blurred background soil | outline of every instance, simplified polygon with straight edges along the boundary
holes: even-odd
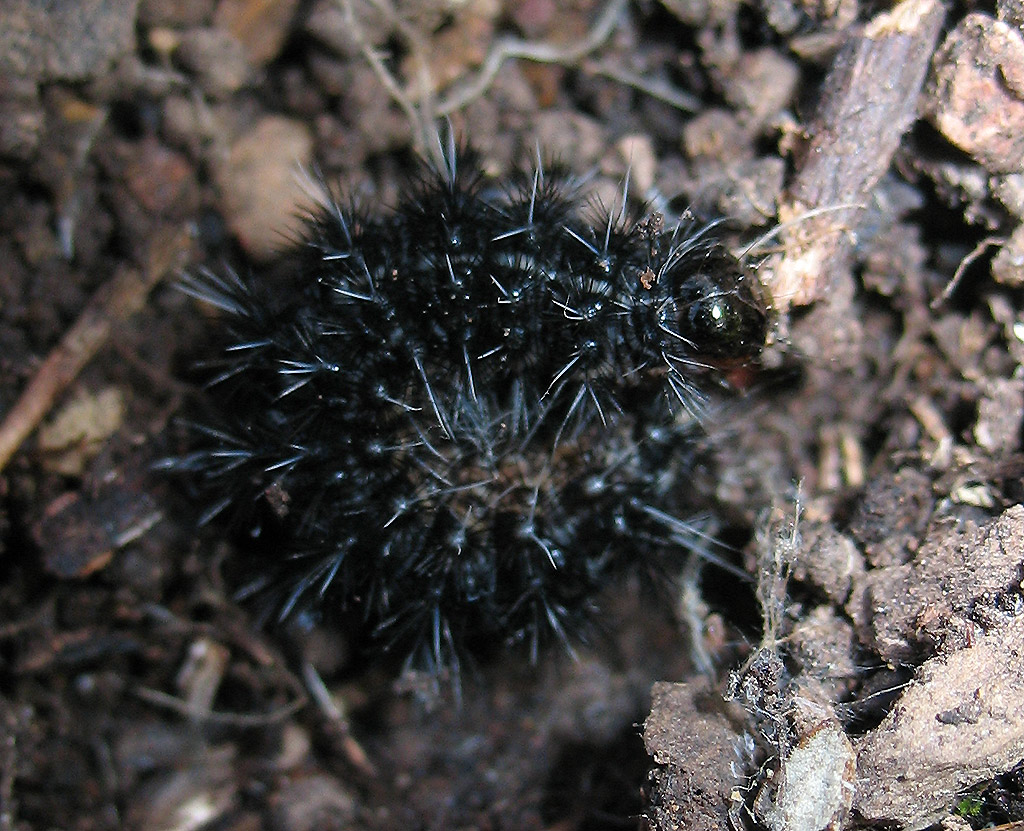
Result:
[[[985,4],[906,0],[895,7],[852,0],[86,0],[70,3],[5,0],[0,14],[0,829],[502,829],[725,828],[982,827],[1024,821],[1024,508],[1021,418],[1024,401],[1024,10],[1016,0]],[[184,447],[176,420],[200,392],[193,373],[216,317],[173,286],[183,270],[259,269],[290,234],[319,177],[359,202],[386,210],[443,121],[480,151],[486,171],[498,178],[543,153],[565,160],[610,205],[629,169],[631,197],[667,211],[726,217],[720,229],[773,295],[773,340],[762,361],[713,396],[697,467],[687,474],[752,583],[745,585],[710,566],[686,573],[663,609],[629,585],[609,588],[602,636],[572,657],[546,653],[535,666],[517,655],[467,669],[458,688],[352,655],[342,633],[313,629],[275,638],[257,629],[220,574],[232,545],[196,522],[202,508],[152,467]]]

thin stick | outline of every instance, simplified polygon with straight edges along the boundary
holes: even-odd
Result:
[[[584,71],[604,77],[629,87],[687,113],[694,113],[700,110],[702,103],[698,97],[675,87],[660,78],[650,77],[618,65],[607,59],[587,61],[583,65]]]
[[[610,0],[600,13],[592,27],[580,41],[565,45],[528,41],[512,37],[499,39],[490,49],[476,75],[463,83],[455,85],[443,98],[436,98],[429,65],[430,45],[423,33],[410,24],[398,14],[393,4],[384,0],[367,0],[374,9],[386,17],[405,41],[416,62],[418,97],[410,95],[388,68],[358,20],[353,0],[339,0],[351,37],[390,96],[405,113],[413,129],[417,149],[422,153],[433,152],[434,123],[437,119],[447,117],[484,93],[494,80],[506,60],[521,59],[544,63],[572,64],[598,48],[612,35],[626,6],[626,0]],[[443,164],[443,157],[434,156],[437,162]]]
[[[584,38],[575,43],[563,46],[542,42],[531,42],[516,38],[501,39],[491,49],[476,76],[464,85],[453,90],[438,102],[436,116],[449,115],[481,95],[489,86],[506,60],[522,59],[543,63],[571,64],[595,50],[607,40],[613,32],[626,5],[626,0],[611,0],[602,11],[591,29]]]
[[[114,277],[97,290],[77,320],[47,357],[0,426],[0,472],[50,410],[56,400],[107,340],[115,324],[128,318],[141,308],[149,292],[171,268],[178,256],[188,248],[187,234],[180,227],[159,231],[150,243],[149,256],[141,272],[126,266],[118,270]]]
[[[967,268],[981,256],[989,248],[994,246],[1003,245],[1006,241],[1005,237],[993,236],[988,236],[976,245],[974,249],[963,258],[956,268],[952,277],[939,296],[931,302],[930,308],[934,310],[949,299],[958,286]]]
[[[211,710],[196,712],[190,702],[152,688],[141,687],[133,690],[134,694],[140,699],[150,704],[173,712],[184,717],[203,723],[242,728],[253,728],[279,723],[286,720],[305,707],[308,702],[308,695],[298,687],[296,697],[287,704],[265,713],[236,713]]]
[[[302,675],[306,688],[326,720],[328,728],[340,741],[342,750],[347,760],[358,770],[369,778],[376,778],[378,773],[365,750],[351,733],[351,727],[349,719],[336,698],[330,693],[320,675],[310,663],[304,662],[302,669]]]

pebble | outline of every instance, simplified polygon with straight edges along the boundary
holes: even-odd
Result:
[[[231,147],[227,158],[215,173],[221,192],[221,207],[228,225],[248,254],[259,260],[268,260],[299,225],[298,213],[312,201],[301,185],[301,170],[309,168],[312,160],[313,140],[306,124],[277,116],[266,116],[238,138]]]
[[[227,97],[241,88],[250,75],[250,67],[242,44],[227,31],[217,28],[194,28],[183,33],[176,54],[177,61],[195,75],[204,93],[212,98]]]
[[[950,141],[969,154],[990,172],[1001,173],[1019,172],[1024,166],[1024,39],[1020,32],[1007,24],[980,13],[967,15],[947,37],[934,58],[935,71],[927,108],[934,124]]]

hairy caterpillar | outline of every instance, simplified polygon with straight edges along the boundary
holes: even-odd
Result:
[[[227,509],[252,538],[242,555],[249,580],[243,593],[259,595],[267,613],[281,620],[301,611],[350,621],[384,649],[400,651],[416,666],[436,668],[457,663],[463,652],[496,642],[527,642],[532,652],[547,638],[569,642],[593,612],[596,596],[609,579],[633,568],[655,569],[690,539],[678,512],[686,508],[688,440],[677,413],[699,401],[698,379],[757,357],[767,335],[767,310],[756,279],[704,228],[691,223],[665,230],[661,216],[586,208],[573,179],[563,170],[538,168],[500,191],[484,178],[472,151],[450,149],[439,166],[426,169],[392,213],[381,216],[331,201],[308,218],[302,237],[282,253],[268,281],[205,274],[188,281],[185,289],[225,312],[227,335],[210,387],[219,414],[197,427],[197,448],[176,465],[198,475],[211,497],[210,515]]]

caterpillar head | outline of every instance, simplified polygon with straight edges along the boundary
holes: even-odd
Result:
[[[668,351],[678,351],[681,343],[691,357],[717,367],[730,367],[749,362],[759,355],[767,339],[769,324],[765,290],[740,261],[720,245],[712,244],[671,252],[657,277],[665,293],[665,300],[660,310],[660,328],[667,339]]]

